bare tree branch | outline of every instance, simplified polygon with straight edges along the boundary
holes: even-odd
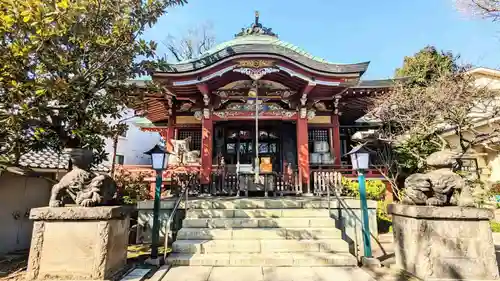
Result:
[[[446,147],[458,152],[460,157],[464,157],[476,147],[493,140],[498,141],[500,129],[488,121],[500,117],[500,105],[499,92],[489,89],[488,85],[482,85],[476,82],[476,78],[465,69],[456,73],[444,73],[434,81],[424,86],[408,86],[403,83],[396,85],[391,93],[387,93],[376,97],[373,101],[377,110],[372,110],[383,124],[392,124],[392,126],[387,126],[379,132],[381,138],[398,147],[405,147],[405,142],[411,142],[415,140],[423,145],[423,141],[428,140],[442,149]],[[423,160],[417,147],[413,143],[414,152],[408,148],[405,152]]]
[[[191,59],[196,58],[200,56],[210,49],[215,46],[215,37],[211,23],[206,23],[194,28],[188,30],[187,34],[180,38],[175,38],[177,37],[170,35],[166,37],[168,38],[162,42],[167,48],[169,52],[174,58],[178,62]]]
[[[454,0],[456,5],[457,9],[465,14],[474,16],[479,17],[490,19],[493,21],[500,21],[500,0]]]

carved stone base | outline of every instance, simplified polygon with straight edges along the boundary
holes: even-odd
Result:
[[[499,276],[492,235],[489,223],[494,213],[490,210],[473,208],[451,207],[413,206],[398,204],[390,204],[388,210],[393,218],[394,241],[396,262],[397,266],[425,280],[498,280]]]
[[[118,206],[112,207],[95,207],[91,208],[79,207],[63,207],[55,208],[47,207],[31,209],[30,217],[34,222],[33,232],[27,272],[27,280],[109,280],[123,269],[126,264],[129,222],[128,208]]]

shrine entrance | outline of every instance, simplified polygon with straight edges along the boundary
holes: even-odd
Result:
[[[256,147],[258,144],[258,151],[260,166],[260,172],[265,173],[275,172],[281,173],[289,163],[292,167],[296,165],[296,126],[292,122],[278,121],[260,121],[257,135],[254,121],[226,121],[216,123],[214,127],[215,134],[214,143],[214,159],[220,159],[220,156],[224,157],[224,163],[229,172],[253,172],[255,168]]]

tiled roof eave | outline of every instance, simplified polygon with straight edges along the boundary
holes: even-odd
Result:
[[[59,154],[55,151],[48,149],[38,151],[31,151],[21,156],[18,164],[22,167],[34,169],[58,170],[64,171],[68,170],[69,162],[70,157],[68,153],[64,152]],[[92,170],[100,172],[109,172],[110,168],[102,164],[100,164],[95,167]]]

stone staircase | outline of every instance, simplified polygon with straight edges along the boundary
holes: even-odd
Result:
[[[172,252],[167,259],[169,265],[196,266],[328,266],[350,267],[357,265],[357,260],[349,251],[349,244],[342,239],[341,231],[335,227],[335,220],[330,217],[328,209],[312,209],[302,208],[300,204],[294,201],[287,202],[282,199],[240,199],[236,200],[216,201],[212,200],[200,201],[189,209],[183,222],[183,227],[177,232],[177,240],[173,243]]]

